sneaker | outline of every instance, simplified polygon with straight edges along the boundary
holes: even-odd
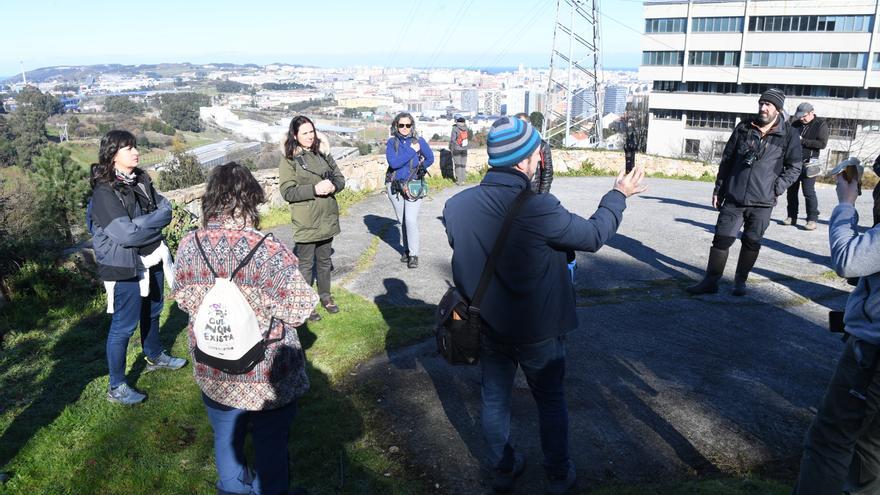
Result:
[[[568,470],[565,475],[547,475],[546,493],[552,495],[562,495],[566,493],[574,486],[576,479],[576,473],[573,463],[569,460]]]
[[[308,320],[314,322],[320,321],[322,318],[318,312],[313,310],[310,315],[309,314]]]
[[[124,383],[114,388],[108,388],[107,399],[108,401],[125,405],[132,405],[140,403],[146,399],[146,395],[132,388],[125,383]]]
[[[410,258],[408,253],[403,253],[401,256],[400,261],[403,263],[408,263]]]
[[[804,227],[806,231],[807,230],[816,230],[817,226],[817,225],[816,221],[807,221]]]
[[[796,225],[796,219],[795,219],[791,217],[787,217],[782,221],[783,225]]]
[[[407,265],[408,268],[412,269],[417,268],[419,263],[418,256],[410,256]]]
[[[184,359],[170,356],[163,350],[158,357],[154,359],[146,358],[147,365],[145,371],[145,372],[149,372],[161,369],[173,370],[177,370],[183,367],[188,362]]]
[[[331,314],[335,314],[339,312],[339,307],[335,303],[331,296],[327,298],[321,300],[322,306]]]
[[[516,452],[514,455],[514,465],[512,471],[502,471],[497,469],[493,469],[493,479],[492,484],[493,490],[497,493],[504,493],[509,492],[513,489],[515,481],[524,471],[526,466],[525,456]]]

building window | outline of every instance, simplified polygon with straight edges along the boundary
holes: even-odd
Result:
[[[692,19],[692,23],[691,32],[743,32],[743,17],[697,17]]]
[[[693,156],[695,157],[699,155],[700,149],[700,141],[695,139],[684,139],[684,155],[689,156]]]
[[[710,93],[731,94],[742,93],[741,88],[735,83],[709,82],[699,81],[687,82],[687,92],[706,93]]]
[[[661,66],[679,66],[683,65],[683,51],[647,51],[643,53],[643,60],[642,65]]]
[[[836,165],[849,157],[849,152],[843,151],[831,150],[833,151],[829,151],[828,158],[828,164],[832,167]]]
[[[688,65],[715,66],[739,66],[739,52],[733,51],[690,51],[688,58]]]
[[[745,61],[745,67],[788,68],[837,69],[863,70],[865,66],[866,54],[854,52],[746,52]]]
[[[720,161],[722,157],[724,149],[726,145],[726,141],[714,141],[712,151],[712,161]]]
[[[844,139],[852,139],[855,137],[857,126],[857,121],[850,119],[827,119],[829,130],[829,137]]]
[[[824,32],[871,32],[872,28],[873,16],[869,15],[853,15],[849,16],[754,16],[749,18],[749,31],[760,32],[813,32],[817,31]]]
[[[662,120],[676,120],[680,121],[683,113],[681,110],[659,109],[651,109],[655,120],[659,119]]]
[[[645,33],[684,33],[686,28],[686,18],[657,18],[653,19],[645,19]]]
[[[688,112],[686,122],[686,127],[722,129],[734,129],[737,116],[735,113],[722,112],[692,111],[694,112]]]
[[[880,121],[861,121],[861,131],[866,132],[880,132]]]
[[[653,83],[653,91],[673,92],[678,91],[680,82],[676,81],[665,81],[655,80]]]
[[[872,69],[875,70],[880,70],[880,53],[875,53],[874,56],[872,65]]]

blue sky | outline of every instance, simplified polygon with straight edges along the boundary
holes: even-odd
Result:
[[[0,32],[0,75],[19,73],[19,61],[23,61],[26,71],[45,66],[109,63],[131,64],[169,62],[293,63],[324,66],[362,65],[438,67],[455,66],[467,67],[512,66],[547,66],[550,56],[556,0],[414,0],[404,2],[349,0],[225,1],[188,0],[137,2],[84,0],[76,2],[14,0],[4,7],[4,27]],[[639,60],[639,34],[643,28],[641,0],[606,0],[602,1],[604,61],[606,67],[637,67]]]

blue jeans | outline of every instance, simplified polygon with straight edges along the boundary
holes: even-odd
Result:
[[[482,371],[482,422],[483,432],[489,448],[490,456],[489,460],[493,468],[505,471],[512,470],[514,461],[514,450],[510,443],[511,392],[517,366],[522,368],[538,408],[541,444],[544,455],[544,466],[547,474],[561,476],[567,473],[569,465],[568,434],[568,416],[563,384],[565,372],[565,357],[564,336],[557,337],[530,344],[505,344],[494,341],[483,334],[480,359]]]
[[[107,340],[106,349],[109,371],[109,382],[111,389],[125,383],[126,353],[129,341],[139,323],[140,329],[142,348],[146,357],[153,359],[159,356],[162,350],[159,338],[159,320],[163,307],[164,275],[161,264],[150,269],[150,296],[141,298],[138,278],[115,282],[114,290],[114,308]]]
[[[228,407],[213,401],[202,393],[202,397],[214,434],[214,446],[216,467],[218,475],[216,486],[218,495],[287,495],[289,486],[289,469],[288,443],[289,430],[296,413],[296,401],[280,408],[260,411],[247,411]],[[253,446],[255,453],[253,475],[248,467],[244,452],[245,437],[250,426]]]

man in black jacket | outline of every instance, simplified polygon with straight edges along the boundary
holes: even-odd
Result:
[[[829,135],[829,129],[825,120],[816,116],[813,106],[807,102],[803,102],[798,106],[794,117],[796,121],[792,123],[792,128],[800,134],[802,153],[802,159],[805,164],[812,159],[818,159],[820,151],[826,147]],[[815,190],[815,176],[807,177],[807,169],[805,166],[800,176],[789,188],[787,194],[787,217],[783,223],[787,225],[797,225],[799,204],[798,199],[798,189],[802,183],[807,215],[805,227],[806,230],[815,230],[817,226],[818,214],[818,202]]]
[[[722,277],[730,248],[734,242],[738,231],[743,224],[742,245],[736,270],[734,296],[746,295],[746,280],[757,258],[761,240],[766,229],[777,197],[787,190],[800,175],[802,163],[799,134],[781,117],[785,96],[779,89],[769,89],[760,96],[758,116],[741,122],[735,128],[724,149],[713,193],[712,206],[720,210],[705,276],[700,282],[685,289],[692,294],[718,293],[718,280]]]

